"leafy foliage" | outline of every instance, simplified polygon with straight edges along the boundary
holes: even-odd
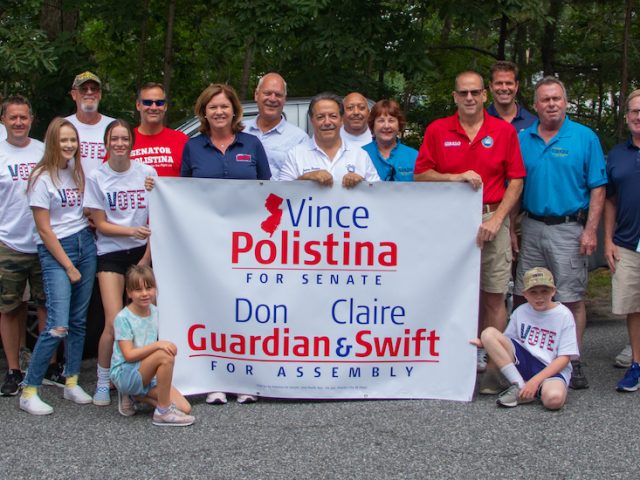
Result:
[[[165,68],[170,65],[171,122],[190,116],[197,95],[210,82],[228,82],[249,99],[260,75],[277,70],[288,80],[289,96],[308,96],[327,89],[342,94],[357,90],[371,98],[396,97],[408,112],[410,142],[418,143],[425,126],[434,119],[449,114],[453,109],[451,94],[455,74],[471,68],[488,77],[489,66],[499,57],[515,61],[521,68],[521,101],[530,108],[534,83],[548,67],[568,84],[572,116],[596,129],[607,147],[616,142],[623,57],[622,46],[625,6],[620,0],[499,0],[492,2],[435,0],[428,2],[413,0],[280,0],[92,0],[47,0],[5,0],[0,8],[0,84],[3,93],[22,92],[31,97],[41,118],[47,120],[58,114],[66,114],[74,108],[66,93],[75,73],[91,68],[107,85],[101,109],[111,115],[134,119],[135,90],[143,81],[165,81]],[[43,15],[50,15],[52,5],[58,5],[63,15],[75,15],[76,25],[53,32],[42,30]],[[632,42],[627,57],[629,80],[640,77],[640,57],[637,43]],[[169,3],[174,3],[176,15],[171,37],[167,39]],[[632,16],[631,38],[639,38],[638,9]],[[166,40],[171,40],[172,58],[164,59]]]

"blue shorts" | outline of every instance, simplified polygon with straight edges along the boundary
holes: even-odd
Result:
[[[139,370],[140,362],[136,362],[134,363],[126,363],[120,367],[120,374],[118,378],[112,378],[113,383],[120,393],[135,396],[146,396],[151,389],[157,386],[157,382],[155,376],[147,386],[143,386],[143,381]]]
[[[517,369],[525,381],[527,381],[544,369],[546,365],[535,357],[515,340],[514,339],[510,339],[513,345],[515,360],[515,364]],[[558,378],[565,382],[564,378],[560,372],[548,378]]]

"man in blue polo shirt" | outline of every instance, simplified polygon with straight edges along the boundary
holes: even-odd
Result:
[[[515,101],[516,99],[519,87],[518,72],[518,68],[513,62],[505,61],[498,61],[490,67],[491,79],[489,86],[492,93],[493,102],[487,107],[487,112],[494,117],[500,118],[512,124],[517,131],[519,132],[531,126],[535,122],[536,117]]]
[[[522,197],[522,206],[525,212],[522,224],[522,239],[516,277],[515,294],[523,294],[523,273],[534,267],[545,267],[551,270],[557,281],[557,292],[554,299],[565,304],[572,312],[575,318],[579,347],[582,348],[582,339],[586,323],[586,313],[584,301],[588,278],[587,257],[595,250],[597,243],[597,229],[603,208],[607,179],[603,152],[598,139],[594,132],[588,128],[572,121],[566,116],[567,102],[566,90],[563,83],[555,77],[545,77],[536,84],[534,98],[535,108],[539,118],[533,125],[519,134],[520,144],[527,174]],[[572,363],[573,371],[570,386],[575,389],[589,387],[578,359]]]
[[[605,255],[612,273],[612,310],[614,314],[626,315],[629,338],[631,346],[631,363],[624,377],[617,385],[618,391],[636,391],[640,385],[640,187],[640,111],[640,89],[631,92],[627,101],[626,121],[631,134],[627,142],[617,145],[609,154],[607,161],[607,172],[609,180],[604,213],[604,235]]]

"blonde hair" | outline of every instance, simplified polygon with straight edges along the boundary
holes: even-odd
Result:
[[[78,147],[74,155],[74,163],[72,175],[74,181],[80,192],[84,191],[85,176],[83,170],[81,162],[79,136],[76,127],[69,121],[61,117],[56,117],[51,122],[48,127],[45,137],[45,148],[43,157],[33,170],[30,177],[29,184],[29,188],[32,188],[38,178],[43,172],[47,172],[54,183],[60,179],[58,173],[63,160],[60,144],[60,132],[62,127],[68,127],[72,128],[78,141]]]

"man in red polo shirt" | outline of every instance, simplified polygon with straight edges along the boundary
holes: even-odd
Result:
[[[516,130],[508,123],[490,116],[484,109],[487,96],[482,77],[477,72],[468,71],[457,75],[453,97],[458,109],[456,114],[433,122],[428,126],[415,164],[414,181],[452,181],[467,182],[475,189],[483,188],[483,219],[477,234],[477,244],[482,249],[481,258],[480,303],[479,333],[487,327],[492,326],[503,332],[506,326],[507,316],[504,300],[511,274],[512,257],[509,230],[509,214],[521,195],[525,173]],[[486,369],[486,353],[480,348],[478,354],[478,371]]]
[[[151,82],[145,84],[139,89],[135,107],[140,113],[140,124],[135,130],[135,139],[133,148],[130,155],[132,159],[148,165],[154,168],[159,176],[170,176],[179,177],[184,146],[188,139],[184,133],[165,127],[164,120],[168,105],[168,101],[163,84]]]

